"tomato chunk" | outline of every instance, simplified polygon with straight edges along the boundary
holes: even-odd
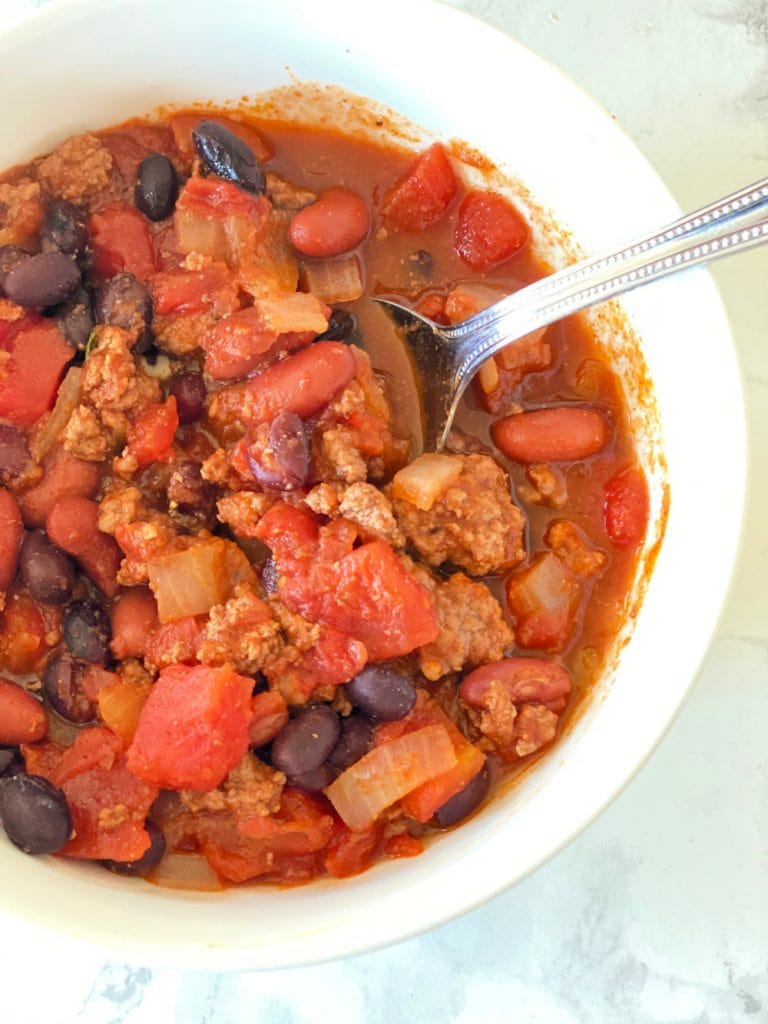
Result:
[[[167,462],[173,459],[172,445],[179,422],[176,398],[171,395],[165,403],[150,406],[139,415],[129,429],[126,454],[136,459],[138,468],[143,468],[155,462]]]
[[[336,878],[345,878],[359,874],[370,868],[381,846],[384,835],[383,823],[375,822],[363,831],[353,831],[340,821],[335,824],[333,833],[325,854],[325,869]]]
[[[576,615],[581,598],[582,587],[570,573],[560,558],[555,553],[545,552],[535,556],[530,566],[511,575],[506,582],[507,603],[517,621],[516,638],[518,646],[525,648],[538,648],[551,652],[559,651],[565,646],[575,625]]]
[[[163,316],[173,314],[187,314],[203,312],[214,304],[216,293],[228,286],[229,272],[225,263],[213,262],[198,270],[164,270],[153,275],[150,282],[154,303],[155,314]]]
[[[7,597],[5,608],[0,618],[0,669],[16,675],[38,671],[57,638],[60,621],[60,610],[39,605],[25,592],[12,590]]]
[[[410,231],[422,230],[439,220],[447,210],[457,191],[457,181],[443,145],[436,143],[420,155],[404,176],[391,187],[384,200],[382,214],[387,225],[397,230]]]
[[[122,202],[115,202],[90,216],[88,223],[89,240],[93,250],[93,271],[103,278],[108,278],[126,270],[142,280],[149,279],[156,269],[156,259],[148,222],[134,207]]]
[[[605,484],[604,493],[603,519],[606,532],[616,548],[635,547],[641,544],[646,534],[649,515],[649,497],[646,479],[638,467],[628,467],[613,477]]]
[[[19,426],[31,426],[53,406],[63,371],[75,353],[55,323],[29,313],[14,325],[15,329],[8,332],[0,342],[2,357],[2,372],[0,376],[0,416]]]
[[[251,717],[250,702],[253,680],[234,673],[228,665],[222,668],[175,665],[163,670],[143,706],[133,741],[128,751],[128,766],[140,779],[167,789],[187,788],[206,791],[218,786],[248,749],[248,729]]]
[[[455,234],[455,247],[462,261],[472,269],[478,271],[487,270],[509,259],[527,243],[529,236],[528,226],[514,206],[496,192],[474,191],[469,193],[461,203]]]

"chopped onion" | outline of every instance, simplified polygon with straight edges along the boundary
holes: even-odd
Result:
[[[363,292],[363,284],[358,259],[353,254],[342,258],[326,260],[306,261],[302,263],[300,270],[300,287],[326,302],[331,304],[359,299]]]
[[[528,333],[498,352],[497,359],[502,368],[508,370],[513,370],[521,368],[521,359],[523,366],[530,358],[530,353],[535,352],[540,341],[549,327],[544,327]]]
[[[60,435],[80,401],[82,384],[82,369],[78,367],[70,367],[59,388],[57,399],[53,409],[48,416],[44,418],[34,433],[31,446],[31,453],[35,461],[40,462],[50,449],[57,442]]]
[[[395,474],[392,483],[392,493],[393,497],[407,501],[423,511],[428,511],[460,474],[462,469],[462,460],[456,456],[434,453],[429,453],[419,457]]]
[[[257,298],[254,302],[254,306],[258,311],[267,330],[272,331],[277,335],[296,332],[311,332],[319,335],[326,330],[328,322],[328,309],[316,295],[299,292],[290,292],[285,294]]]
[[[485,394],[490,394],[497,389],[500,380],[497,363],[494,357],[489,357],[481,366],[477,374],[480,385]]]
[[[176,210],[174,218],[179,250],[185,254],[194,253],[209,256],[217,260],[225,260],[229,254],[229,248],[223,223],[219,220],[182,208]]]
[[[205,858],[199,854],[167,853],[162,859],[151,876],[151,880],[161,885],[174,889],[204,891],[218,891],[224,888],[218,877]]]
[[[233,543],[216,537],[206,542],[194,545],[186,550],[158,557],[148,563],[150,585],[157,600],[160,623],[165,623],[190,616],[205,614],[213,607],[228,600],[235,586],[242,582],[255,582],[255,575],[242,551]]]
[[[374,749],[341,774],[324,792],[346,825],[354,831],[364,830],[375,821],[381,812],[419,786],[453,768],[458,763],[454,747],[445,726],[433,725],[406,734]]]

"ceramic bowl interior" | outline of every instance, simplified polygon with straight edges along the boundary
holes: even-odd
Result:
[[[295,965],[356,953],[406,937],[471,908],[528,874],[587,825],[630,779],[665,731],[694,677],[721,608],[738,542],[743,498],[745,447],[740,380],[726,318],[708,273],[698,270],[627,296],[621,309],[598,312],[594,323],[626,382],[637,442],[653,485],[652,540],[661,530],[666,494],[670,496],[665,536],[629,638],[590,701],[551,754],[471,822],[434,843],[420,859],[385,862],[358,878],[291,889],[241,888],[213,894],[172,891],[111,875],[96,867],[53,858],[32,859],[0,840],[1,914],[19,928],[39,929],[96,944],[104,953],[137,961],[225,969]],[[0,37],[0,60],[5,80],[14,83],[12,104],[5,103],[0,168],[44,152],[72,132],[109,125],[164,104],[211,100],[222,103],[287,85],[295,108],[314,93],[305,82],[331,83],[380,103],[441,138],[467,140],[514,179],[517,197],[536,212],[539,243],[555,265],[573,250],[600,251],[675,218],[680,213],[657,175],[611,117],[566,77],[511,39],[443,5],[425,0],[391,0],[374,23],[367,5],[336,0],[293,0],[278,5],[260,0],[76,0],[53,5]],[[370,106],[335,94],[323,110],[336,123],[371,127]],[[707,487],[713,466],[728,465],[728,486]],[[386,111],[384,131],[404,128]]]

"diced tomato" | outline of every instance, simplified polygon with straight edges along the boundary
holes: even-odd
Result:
[[[176,206],[176,211],[188,211],[199,215],[210,216],[220,219],[234,215],[249,216],[263,205],[261,197],[252,195],[232,183],[212,175],[211,177],[190,177],[179,195]]]
[[[0,487],[0,594],[4,594],[14,580],[18,566],[20,547],[24,531],[20,511],[16,500],[10,491]]]
[[[108,729],[100,726],[96,726],[81,731],[71,746],[63,748],[59,761],[51,771],[49,778],[55,785],[60,786],[80,774],[98,767],[106,769],[111,768],[123,750],[123,745],[120,739]]]
[[[529,230],[527,224],[513,205],[496,192],[472,191],[465,197],[460,206],[454,239],[456,249],[463,262],[476,271],[487,270],[510,258],[526,244],[529,238]]]
[[[290,411],[304,419],[314,416],[327,406],[354,377],[357,365],[354,355],[348,346],[334,341],[320,341],[310,347],[276,363],[254,377],[248,383],[246,393],[246,412],[248,419],[255,423],[272,421],[279,412]]]
[[[61,498],[73,496],[91,498],[97,493],[101,480],[102,468],[100,464],[77,459],[64,449],[56,446],[46,457],[43,463],[43,476],[39,482],[19,497],[19,505],[25,522],[28,526],[37,527],[44,525],[47,515]]]
[[[154,274],[149,283],[153,297],[155,314],[159,315],[200,313],[208,309],[215,303],[217,293],[228,286],[230,274],[226,264],[222,262],[213,262],[197,270],[164,270]]]
[[[6,746],[17,746],[23,743],[31,743],[41,739],[47,734],[47,719],[43,705],[21,686],[11,681],[0,678],[0,744]]]
[[[36,671],[58,639],[58,623],[60,612],[52,607],[42,608],[26,592],[11,592],[7,597],[5,609],[0,617],[0,668],[17,676]]]
[[[649,516],[649,496],[647,482],[641,470],[633,466],[625,469],[610,479],[604,486],[603,520],[606,532],[616,548],[636,547],[642,543],[646,533]]]
[[[192,828],[197,830],[202,851],[215,871],[224,879],[235,882],[242,882],[252,878],[267,875],[288,881],[292,880],[295,859],[318,853],[327,846],[333,827],[333,820],[322,800],[286,786],[283,792],[279,811],[268,817],[252,817],[246,822],[224,814],[210,816],[209,820],[193,823]],[[322,869],[318,863],[317,872]]]
[[[422,296],[415,305],[415,311],[441,325],[447,325],[449,322],[445,312],[446,297],[436,292],[431,292]]]
[[[582,588],[557,555],[550,552],[536,554],[530,566],[512,574],[506,581],[507,603],[516,620],[515,632],[517,645],[524,648],[538,648],[550,652],[560,651],[566,644],[575,624],[576,615],[581,598]]]
[[[356,549],[339,562],[333,575],[333,587],[323,603],[322,617],[337,628],[364,643],[371,661],[380,661],[410,653],[414,649],[435,639],[438,634],[436,615],[430,594],[423,586],[412,579],[390,546],[382,541],[372,541]]]
[[[439,220],[447,210],[457,191],[457,182],[445,149],[441,144],[436,143],[419,156],[407,173],[387,192],[382,209],[382,215],[388,226],[405,231],[420,231]]]
[[[187,788],[206,791],[218,786],[247,750],[250,719],[250,699],[254,681],[236,674],[229,666],[219,667],[173,665],[163,670],[153,687],[142,710],[138,726],[128,753],[128,768],[144,781],[169,789]]]
[[[197,618],[191,616],[161,625],[148,636],[146,645],[145,658],[148,663],[158,668],[166,667],[173,664],[193,663],[196,659],[196,653],[203,628]]]
[[[418,856],[424,851],[424,845],[421,839],[404,832],[390,836],[385,842],[383,847],[383,851],[386,856],[393,859]]]
[[[0,417],[20,426],[31,426],[46,412],[53,407],[63,370],[75,354],[56,324],[50,320],[45,320],[34,314],[28,314],[16,323],[0,342]]]
[[[337,821],[325,854],[325,869],[336,878],[345,878],[359,874],[370,868],[381,846],[384,834],[384,825],[378,821],[361,831],[352,831],[340,821]]]
[[[88,222],[88,234],[93,253],[93,272],[105,279],[124,271],[129,272],[141,280],[148,280],[156,271],[156,259],[148,223],[135,207],[122,202],[115,202],[92,214]]]
[[[255,531],[255,535],[271,548],[276,560],[309,560],[314,552],[314,548],[319,542],[319,527],[316,517],[307,509],[281,502],[274,505],[261,519]]]
[[[130,426],[127,441],[127,455],[135,457],[139,468],[143,468],[155,462],[168,462],[173,460],[173,441],[179,422],[176,398],[171,394],[163,404],[151,405],[142,412]]]
[[[84,669],[80,681],[80,685],[85,696],[91,703],[96,703],[100,690],[106,686],[120,682],[121,677],[117,673],[109,671],[95,664],[89,664]]]

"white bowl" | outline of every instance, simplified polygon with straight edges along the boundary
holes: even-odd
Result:
[[[745,473],[745,439],[740,381],[729,329],[710,275],[695,271],[627,297],[622,307],[639,338],[655,391],[656,411],[640,398],[628,375],[636,436],[652,476],[656,531],[665,485],[660,446],[666,459],[671,496],[666,534],[629,643],[559,744],[511,791],[462,828],[436,842],[418,859],[383,863],[360,877],[285,890],[250,887],[209,894],[165,890],[63,859],[29,857],[0,840],[0,916],[27,927],[93,943],[105,954],[142,962],[222,969],[288,966],[353,954],[407,937],[474,907],[531,872],[590,823],[636,772],[670,723],[697,671],[721,608],[738,544]],[[331,82],[379,101],[444,137],[464,138],[529,186],[538,203],[588,251],[597,251],[675,218],[680,213],[653,169],[608,114],[559,72],[509,38],[445,6],[423,0],[391,0],[374,18],[367,3],[306,0],[83,0],[50,6],[0,36],[0,63],[14,99],[4,105],[0,168],[43,152],[71,132],[114,123],[163,103],[234,98],[304,79]],[[635,341],[604,315],[596,321],[619,360]],[[726,481],[710,487],[712,473],[725,467]]]

